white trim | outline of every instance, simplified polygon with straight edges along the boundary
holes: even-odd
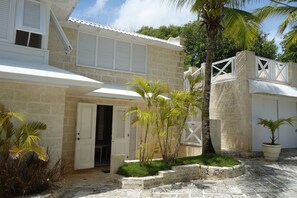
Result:
[[[177,51],[183,51],[183,46],[179,44],[174,43],[167,40],[160,39],[140,34],[136,33],[133,33],[116,29],[111,27],[101,25],[81,20],[69,17],[68,22],[64,23],[65,26],[77,29],[80,31],[93,31],[95,34],[95,31],[100,30],[100,34],[106,36],[106,35],[110,35],[112,33],[116,33],[121,36],[125,41],[132,42],[130,41],[136,38],[140,44],[150,45],[157,46]],[[77,24],[81,24],[78,27]]]
[[[249,80],[249,92],[252,93],[260,93],[276,95],[284,96],[293,97],[297,98],[297,88],[291,86],[280,84],[268,82],[256,80]]]
[[[142,101],[142,99],[140,95],[133,91],[129,90],[125,87],[112,85],[108,84],[104,84],[102,87],[102,88],[95,90],[85,95],[88,96],[98,97],[109,98],[120,99],[129,100],[133,100]]]
[[[132,60],[133,52],[132,47],[133,49],[133,45],[130,41],[130,55],[129,60],[130,58],[129,64],[130,62],[130,68],[129,69],[131,73],[132,70]]]
[[[63,30],[58,21],[53,11],[51,9],[50,12],[50,20],[52,23],[55,29],[57,35],[60,41],[64,47],[65,51],[66,54],[70,54],[73,48],[72,47],[72,46]]]
[[[45,30],[46,16],[45,18],[46,11],[46,7],[44,3],[33,0],[19,0],[17,5],[16,22],[16,30],[20,30],[24,31],[31,32],[44,35],[46,34]],[[25,1],[27,1],[35,4],[39,4],[40,6],[40,27],[39,29],[26,26],[23,23],[24,9],[24,5]]]
[[[0,80],[4,79],[8,80],[17,81],[27,82],[41,84],[45,84],[63,86],[72,87],[78,91],[83,90],[85,94],[102,86],[102,83],[86,77],[66,71],[46,64],[36,63],[32,62],[16,61],[10,60],[0,59]]]

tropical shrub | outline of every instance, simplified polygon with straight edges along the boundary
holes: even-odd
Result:
[[[53,180],[56,180],[59,176],[60,168],[60,164],[59,160],[53,167],[49,168],[49,158],[46,149],[40,146],[40,131],[47,129],[45,123],[33,121],[29,122],[25,122],[23,117],[20,113],[9,111],[2,105],[0,105],[0,197],[10,197],[16,195],[21,196],[33,193],[38,193],[48,188]]]
[[[159,81],[155,82],[147,81],[140,77],[137,77],[131,84],[132,89],[142,97],[145,103],[145,108],[137,107],[131,108],[127,113],[127,115],[134,114],[135,119],[133,121],[133,125],[138,124],[140,129],[144,129],[139,133],[140,141],[138,149],[139,153],[140,165],[150,164],[154,155],[155,151],[160,151],[162,157],[165,162],[172,162],[178,156],[178,152],[181,144],[181,140],[183,132],[188,129],[186,123],[188,117],[195,114],[202,105],[202,91],[194,86],[201,81],[202,77],[200,76],[195,77],[191,76],[187,76],[190,83],[190,91],[174,91],[170,92],[168,87]],[[155,139],[157,139],[157,143],[155,144]]]
[[[277,137],[275,137],[275,133],[278,128],[282,125],[287,123],[288,124],[292,126],[294,121],[293,117],[289,117],[287,118],[281,118],[276,120],[266,119],[259,118],[259,120],[258,124],[269,129],[271,134],[271,145],[275,145],[275,141],[277,140]]]

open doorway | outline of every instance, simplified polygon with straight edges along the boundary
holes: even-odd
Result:
[[[94,162],[95,162],[94,166],[96,167],[101,166],[110,166],[111,146],[112,128],[113,108],[112,106],[98,105],[97,106],[96,127],[96,132],[95,139],[96,137],[95,144],[95,158]]]

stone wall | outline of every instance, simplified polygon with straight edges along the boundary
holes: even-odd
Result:
[[[72,45],[73,49],[70,55],[65,55],[64,49],[57,37],[54,29],[50,26],[49,37],[49,51],[50,49],[49,58],[49,64],[96,80],[109,84],[125,85],[129,82],[134,79],[135,76],[142,76],[149,80],[160,80],[169,85],[170,88],[175,89],[183,89],[183,52],[157,47],[151,45],[147,45],[147,74],[137,74],[130,72],[126,72],[107,70],[97,68],[78,66],[76,64],[77,43],[77,39],[78,31],[74,29],[64,28],[65,33]],[[116,37],[113,39],[117,39]]]
[[[244,164],[236,165],[232,167],[220,167],[208,166],[196,164],[191,164],[189,165],[172,166],[172,170],[160,171],[159,170],[158,175],[153,176],[139,177],[123,177],[118,175],[114,175],[114,181],[120,184],[121,188],[126,189],[146,189],[156,187],[162,185],[173,184],[179,182],[184,182],[192,180],[203,179],[211,180],[212,179],[216,180],[221,179],[232,178],[237,177],[245,173],[245,168]]]
[[[50,52],[49,57],[49,64],[77,74],[85,76],[102,82],[106,84],[112,84],[125,86],[129,82],[133,80],[136,75],[141,75],[136,73],[115,71],[89,67],[76,66],[77,40],[78,31],[74,29],[64,28],[65,33],[72,45],[73,49],[70,55],[65,55],[64,49],[57,37],[54,29],[50,26],[49,39],[49,48]],[[143,77],[149,80],[160,80],[167,84],[172,89],[183,89],[183,52],[147,45],[147,74],[142,74]],[[104,105],[108,105],[129,106],[127,107],[135,106],[137,103],[128,100],[124,101],[104,98],[89,98],[68,96],[66,99],[64,123],[63,146],[63,163],[69,171],[73,169],[74,159],[76,122],[77,114],[77,102],[94,103]],[[130,149],[130,152],[135,154],[135,149],[134,151]]]
[[[62,152],[63,123],[64,119],[65,95],[65,88],[61,88],[52,86],[47,86],[31,84],[19,83],[15,83],[3,81],[0,81],[0,103],[4,104],[9,110],[19,112],[25,115],[26,121],[39,121],[43,122],[47,125],[47,129],[41,132],[41,138],[42,146],[49,148],[51,159],[51,163],[55,163],[59,159],[61,158]]]
[[[231,81],[216,83],[212,84],[211,91],[210,113],[211,119],[221,120],[221,144],[223,150],[234,151],[251,151],[252,147],[252,128],[251,124],[252,108],[251,94],[249,94],[249,85],[248,79],[255,79],[255,53],[247,51],[242,51],[244,52],[240,52],[236,55],[235,66],[235,79]]]

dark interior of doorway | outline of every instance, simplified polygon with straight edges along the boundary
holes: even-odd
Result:
[[[95,153],[95,167],[102,166],[109,166],[110,164],[111,148],[111,144],[112,124],[112,116],[113,108],[112,106],[98,105],[97,106],[96,127],[96,132]]]

